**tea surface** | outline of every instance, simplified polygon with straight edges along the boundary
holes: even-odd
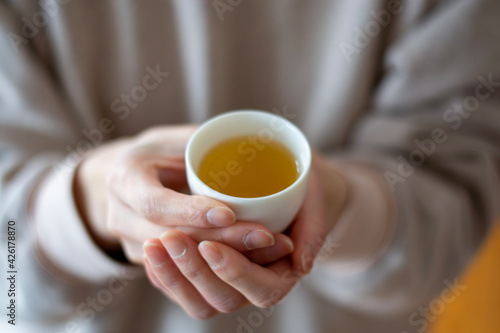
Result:
[[[279,192],[294,183],[299,176],[298,165],[292,153],[280,143],[275,140],[265,143],[256,136],[243,136],[226,140],[213,147],[202,159],[198,172],[199,178],[207,185],[217,191],[227,195],[246,198],[267,196]]]

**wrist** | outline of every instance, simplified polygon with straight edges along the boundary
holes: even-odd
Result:
[[[75,205],[82,222],[88,233],[96,245],[100,247],[104,252],[111,253],[120,250],[120,246],[117,240],[107,233],[103,226],[99,222],[101,220],[104,224],[105,212],[97,213],[90,213],[91,209],[91,202],[96,200],[88,196],[89,190],[85,190],[89,184],[88,177],[85,177],[84,162],[82,162],[76,168],[72,186]]]
[[[73,194],[78,212],[85,227],[94,242],[103,250],[110,254],[118,252],[121,252],[121,246],[117,238],[109,232],[106,226],[107,208],[107,198],[108,194],[106,186],[106,182],[107,176],[117,156],[123,150],[119,149],[123,146],[123,139],[112,143],[106,144],[97,148],[84,158],[76,168],[73,183]]]
[[[338,217],[335,227],[329,232],[328,242],[335,245],[335,251],[329,254],[328,266],[334,267],[335,274],[352,274],[367,268],[387,249],[391,242],[397,223],[397,212],[395,199],[380,173],[368,166],[362,164],[341,162],[339,165],[349,190],[348,196],[341,213]]]

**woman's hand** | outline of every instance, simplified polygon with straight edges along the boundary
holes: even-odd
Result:
[[[235,223],[235,215],[229,207],[219,201],[206,197],[183,194],[188,188],[185,174],[184,153],[187,142],[196,128],[192,126],[173,126],[156,128],[146,131],[135,138],[125,139],[101,146],[85,159],[77,170],[74,189],[79,209],[91,235],[99,246],[110,253],[122,249],[131,262],[142,264],[144,259],[143,245],[146,240],[158,237],[168,230],[178,230],[189,236],[195,242],[211,240],[226,244],[237,251],[244,252],[246,256],[259,263],[271,262],[291,252],[289,237],[281,236],[275,238],[268,228],[258,224],[243,222]],[[251,252],[251,250],[270,247],[261,251]]]
[[[305,200],[298,215],[289,230],[295,248],[292,254],[266,266],[262,266],[228,245],[214,241],[197,242],[182,232],[174,231],[165,233],[159,238],[153,238],[146,243],[144,248],[147,256],[146,268],[150,281],[168,297],[179,304],[193,318],[208,318],[220,312],[232,312],[250,303],[260,307],[268,307],[274,305],[285,296],[302,277],[311,271],[314,259],[320,250],[329,231],[333,228],[343,206],[346,196],[346,185],[339,173],[325,160],[314,153],[310,180]],[[260,258],[269,248],[255,251]],[[285,249],[286,237],[283,242],[279,242]],[[276,240],[286,235],[275,235]]]

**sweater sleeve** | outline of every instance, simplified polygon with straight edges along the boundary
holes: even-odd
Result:
[[[314,287],[335,301],[357,310],[379,315],[410,314],[431,300],[440,290],[450,287],[467,263],[500,213],[500,64],[500,45],[496,42],[500,27],[497,15],[500,5],[497,1],[463,1],[442,2],[390,42],[383,56],[383,73],[376,87],[370,109],[353,129],[345,154],[341,158],[341,165],[347,166],[347,179],[351,186],[351,202],[330,237],[335,246],[330,257],[317,265],[317,272],[312,277]]]
[[[71,186],[75,167],[81,157],[77,152],[81,131],[77,117],[65,100],[62,90],[37,46],[44,33],[40,30],[33,38],[27,39],[21,28],[21,14],[4,2],[0,2],[0,91],[0,221],[2,234],[7,231],[9,221],[15,221],[16,237],[15,242],[16,252],[18,303],[21,312],[17,316],[25,319],[36,317],[48,323],[56,323],[75,311],[76,306],[116,277],[136,275],[136,270],[120,265],[109,258],[96,247],[87,233],[74,206]],[[7,237],[1,237],[2,249],[7,248]]]

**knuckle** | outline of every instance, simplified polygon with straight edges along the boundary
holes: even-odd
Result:
[[[119,197],[123,195],[124,188],[126,190],[127,184],[131,184],[131,175],[136,173],[133,171],[138,169],[140,162],[136,156],[129,155],[120,159],[112,166],[110,170],[105,179],[105,186],[108,191],[118,196]]]
[[[284,298],[287,293],[281,289],[279,288],[274,290],[271,294],[267,293],[263,294],[256,298],[256,300],[252,303],[256,306],[262,308],[268,308],[272,307],[276,305]]]
[[[244,304],[244,302],[240,299],[232,298],[228,298],[230,299],[225,299],[215,300],[215,301],[211,303],[214,308],[223,313],[230,313],[236,311],[241,308]]]
[[[188,225],[196,225],[203,224],[205,221],[202,211],[196,209],[188,203],[184,202],[180,204],[179,211],[181,212],[182,218]]]
[[[277,304],[270,300],[262,300],[254,303],[255,306],[259,308],[266,309],[267,309]]]
[[[153,279],[149,279],[150,283],[157,289],[162,291],[165,292],[165,289],[160,283]]]
[[[163,285],[165,287],[169,290],[174,294],[178,291],[182,289],[182,286],[178,279],[174,277],[167,275],[160,275],[158,277]]]
[[[105,226],[108,231],[112,234],[116,236],[120,236],[121,234],[121,223],[120,219],[117,218],[115,212],[111,208],[106,219]]]
[[[141,264],[143,263],[143,259],[142,256],[139,256],[135,254],[126,254],[128,260],[132,263],[137,264]]]
[[[160,290],[165,293],[166,292],[167,292],[166,288],[165,288],[156,276],[154,272],[150,272],[152,273],[148,273],[147,276],[149,281],[156,289]]]
[[[117,190],[119,185],[124,183],[130,169],[135,163],[130,155],[121,159],[118,163],[114,164],[106,178],[106,186],[110,189]]]
[[[189,313],[190,316],[195,319],[201,320],[205,320],[210,318],[216,315],[216,313],[212,308],[208,307],[203,307],[205,308],[198,309]]]
[[[278,302],[268,298],[266,299],[262,299],[255,302],[255,305],[260,308],[269,308],[277,304]]]
[[[120,242],[122,243],[122,247],[128,260],[133,263],[138,264],[142,264],[144,260],[143,259],[142,252],[136,250],[134,246],[131,246],[126,243],[128,242]]]
[[[152,194],[144,196],[139,206],[139,213],[148,220],[154,222],[160,221],[162,217],[161,206],[162,203],[159,196],[155,194]]]
[[[112,217],[107,219],[106,227],[108,231],[112,234],[116,236],[120,235],[120,233],[121,227],[120,229],[120,224],[118,221],[118,219]]]
[[[229,245],[230,244],[238,244],[242,242],[244,236],[248,232],[245,230],[241,231],[233,226],[229,226],[229,227],[210,229],[212,238],[211,240]]]
[[[185,277],[189,280],[194,281],[199,280],[202,275],[201,270],[200,270],[196,268],[188,267],[190,268],[185,269],[184,273],[183,271]]]
[[[224,268],[223,274],[227,283],[234,285],[239,285],[242,280],[244,276],[244,270],[240,267],[236,265],[225,265],[225,270]]]

